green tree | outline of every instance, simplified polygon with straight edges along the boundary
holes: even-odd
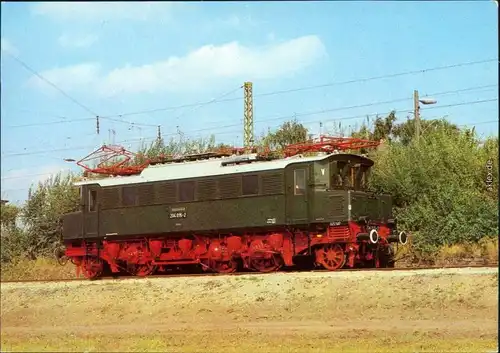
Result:
[[[21,212],[21,208],[17,206],[12,204],[1,204],[0,222],[2,227],[8,228],[12,228],[16,225],[16,221]]]
[[[184,139],[181,133],[181,139],[171,138],[167,144],[163,139],[157,140],[147,145],[144,143],[139,147],[138,156],[133,163],[142,163],[146,157],[153,160],[159,158],[171,158],[182,155],[199,153],[203,153],[225,146],[222,144],[216,144],[214,135],[212,135],[208,138],[188,139]]]
[[[10,261],[23,255],[27,238],[21,227],[19,225],[19,220],[22,211],[20,207],[12,204],[1,204],[1,236],[0,261],[3,263]]]
[[[288,121],[282,124],[277,130],[273,132],[269,132],[260,142],[262,145],[270,147],[272,149],[282,149],[288,145],[298,143],[304,142],[307,140],[308,130],[301,124],[297,122],[297,119],[292,121]]]
[[[460,130],[456,125],[449,122],[445,118],[439,119],[429,120],[421,119],[420,126],[421,136],[424,136],[433,132],[438,131],[448,131],[452,134],[458,134]],[[407,121],[402,123],[397,124],[393,127],[392,132],[392,139],[399,141],[405,145],[407,145],[412,141],[414,137],[416,132],[415,123],[415,119],[407,119]]]
[[[29,240],[26,246],[25,255],[32,259],[42,256],[52,256],[55,250],[60,244],[60,238],[62,230],[62,226],[61,217],[65,214],[79,210],[80,197],[79,194],[79,189],[73,186],[75,176],[71,174],[64,176],[59,174],[40,183],[35,187],[30,188],[28,198],[23,208],[23,218],[26,225],[26,233]]]

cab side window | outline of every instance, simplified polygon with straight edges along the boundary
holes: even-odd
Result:
[[[306,174],[304,169],[298,169],[294,171],[294,195],[304,195],[306,191]]]
[[[332,163],[333,168],[332,169],[332,188],[338,189],[342,189],[346,184],[344,174],[344,169],[346,165],[346,163],[342,161],[336,161]]]
[[[355,183],[354,185],[355,189],[360,190],[364,190],[366,185],[365,175],[366,167],[361,165],[357,165],[354,169],[355,173]]]
[[[89,190],[88,195],[88,211],[91,212],[95,212],[97,208],[97,190]]]

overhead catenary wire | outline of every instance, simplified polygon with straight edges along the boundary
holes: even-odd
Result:
[[[94,148],[95,146],[86,145],[72,148],[64,148],[31,152],[16,153],[3,155],[2,158],[17,156],[23,156],[39,154],[56,152],[71,151],[83,149]],[[265,122],[303,116],[318,115],[327,112],[333,111],[336,109],[326,109],[328,110],[323,110],[285,115],[275,117],[256,121],[256,123],[261,122]],[[494,99],[489,99],[444,105],[428,107],[424,110],[436,109],[457,106],[478,104],[488,102],[496,101],[499,98],[492,98]],[[350,120],[383,114],[389,114],[392,110],[385,113],[368,114],[364,114],[346,117],[341,117],[331,120],[335,121]],[[139,138],[137,139],[128,139],[117,142],[117,144],[121,144],[151,140],[147,138]],[[218,130],[231,127],[240,126],[240,123],[230,124],[216,127]],[[185,133],[189,133],[213,130],[214,126],[210,128],[205,128],[188,131]],[[399,110],[398,113],[409,113],[413,111],[412,108],[408,110]],[[178,133],[170,133],[163,136],[176,136]]]
[[[449,69],[459,67],[474,65],[491,62],[496,62],[498,59],[486,59],[484,60],[472,61],[448,65],[442,66],[438,66],[424,69],[414,70],[396,73],[384,75],[355,79],[345,81],[333,82],[323,84],[308,86],[293,88],[285,90],[279,90],[253,95],[254,98],[276,95],[309,90],[349,84],[360,82],[366,82],[383,79],[428,72]],[[183,108],[206,104],[208,102],[198,102],[200,103],[195,103],[178,106],[174,106],[151,109],[105,116],[106,117],[110,117],[134,115],[170,110],[175,110]],[[218,101],[221,102],[239,100],[243,100],[243,97],[232,98]]]
[[[237,87],[237,88],[223,94],[218,97],[211,100],[202,104],[197,105],[190,111],[191,113],[204,106],[215,103],[219,101],[225,97],[236,92],[237,91],[243,88],[243,86],[242,86]],[[174,120],[178,120],[179,119],[186,114],[187,111],[184,111],[184,112],[177,116]]]
[[[459,67],[474,65],[496,61],[496,59],[489,59],[485,60],[473,61],[448,65],[408,71],[384,75],[355,79],[344,81],[326,83],[317,85],[293,88],[285,90],[279,90],[253,95],[254,99],[261,97],[283,94],[308,90],[350,84],[360,82],[365,82],[383,79],[428,72],[433,71],[449,69]],[[100,115],[99,119],[123,118],[121,117],[171,110],[177,110],[182,108],[197,107],[216,102],[207,101],[176,106],[171,106],[123,113],[110,115]],[[69,119],[62,121],[29,124],[10,126],[7,128],[37,126],[47,124],[54,124],[70,122],[74,121],[93,120],[98,114],[92,112],[93,118],[85,118]],[[217,99],[216,103],[220,103],[230,101],[243,100],[243,97],[233,97],[235,98]],[[159,124],[154,124],[134,123],[137,125],[153,126],[155,127]],[[478,86],[477,89],[496,86],[497,85]],[[129,124],[130,122],[117,119],[115,121]]]
[[[326,109],[314,111],[277,116],[270,118],[258,120],[255,121],[256,123],[261,122],[266,122],[280,120],[297,117],[316,115],[338,110],[340,108],[333,108],[331,109]],[[64,148],[48,150],[43,150],[31,152],[14,153],[2,155],[2,158],[33,155],[56,152],[71,151],[93,148],[96,147],[87,145],[73,148]],[[490,98],[492,99],[487,99],[450,104],[446,105],[432,106],[426,108],[425,110],[438,109],[457,106],[481,104],[482,103],[497,101],[499,98]],[[192,130],[185,133],[199,132],[216,129],[218,130],[230,127],[240,126],[240,123],[235,123],[233,124],[229,124],[222,126]],[[364,117],[372,115],[389,114],[392,110],[386,113],[370,114],[365,114],[347,117],[341,117],[334,119],[335,121],[342,120],[350,120]],[[148,139],[144,139],[129,139],[116,142],[117,144],[121,144],[135,142],[145,141]],[[408,113],[414,111],[411,109],[407,110],[399,110],[398,113]],[[163,136],[174,136],[178,133],[170,133]],[[156,139],[155,135],[154,139]]]
[[[27,124],[8,126],[2,128],[16,128],[40,126],[76,122],[94,120],[95,117],[89,118],[70,119],[62,121],[46,122]],[[425,94],[425,96],[437,96],[441,95],[465,92],[470,91],[479,90],[487,88],[493,88],[498,87],[498,84],[491,84],[487,85],[476,86],[453,90],[443,91],[429,94]],[[406,98],[400,98],[386,101],[369,103],[360,105],[339,107],[335,109],[343,110],[366,107],[370,106],[377,105],[400,102],[413,99],[408,97]],[[129,122],[122,120],[111,118],[104,116],[100,116],[101,119],[107,119],[113,121],[124,123],[131,125],[151,127],[157,128],[158,124],[149,124],[143,123]],[[224,100],[218,100],[213,103],[218,103]],[[211,101],[203,103],[204,104],[209,104]],[[221,121],[217,121],[213,123],[217,123]],[[235,91],[231,91],[231,93]]]
[[[64,172],[69,173],[76,171],[69,169],[62,169],[56,172],[45,173],[29,174],[20,176],[2,177],[1,180],[19,179],[42,176],[49,176],[54,175],[60,172]],[[491,123],[499,121],[497,120],[488,120],[490,121],[473,122],[473,126]],[[2,191],[10,191],[25,190],[28,188],[17,188],[15,189],[6,189]],[[240,131],[228,131],[230,132],[225,132],[218,134],[218,136],[226,134],[232,134]],[[465,127],[470,125],[467,123],[465,124],[457,124],[456,127]],[[325,122],[335,122],[339,119],[335,120],[329,120]],[[147,140],[154,140],[152,138]],[[412,110],[408,110],[409,113]],[[313,123],[318,123],[316,122],[310,122]]]
[[[22,60],[16,56],[11,53],[7,52],[6,53],[26,69],[43,81],[45,82],[76,104],[94,116],[91,118],[71,119],[63,121],[55,122],[51,122],[48,124],[54,124],[70,122],[92,120],[96,119],[97,133],[99,135],[99,119],[106,119],[117,122],[128,123],[122,120],[116,119],[109,117],[102,117],[87,106],[77,100],[52,82],[47,79],[41,75]],[[144,126],[155,127],[158,125],[139,123],[135,123],[135,125]],[[36,126],[36,124],[25,124],[24,127],[31,126]],[[42,123],[41,125],[46,125]],[[61,118],[65,117],[58,117]]]
[[[321,123],[325,124],[328,123],[335,123],[343,119],[328,119],[330,120],[311,121],[303,124],[304,126]],[[217,136],[228,135],[234,134],[242,131],[238,130],[232,130],[230,131],[226,131],[218,133]],[[498,122],[498,120],[488,120],[490,121],[486,121],[475,123],[474,121],[473,126],[478,125],[486,124],[496,122]],[[454,124],[458,127],[462,127],[469,126],[469,124],[459,124],[461,125]],[[151,141],[153,139],[148,137],[147,141]],[[194,136],[192,137],[196,137],[202,137],[198,135]],[[375,114],[370,115],[373,116],[377,114]],[[324,124],[322,128],[325,128]],[[360,117],[365,117],[363,116],[357,116]]]
[[[255,123],[272,121],[281,120],[289,118],[295,118],[305,116],[317,115],[334,111],[341,110],[370,106],[367,103],[366,105],[352,106],[351,107],[337,108],[326,109],[314,111],[277,116],[256,120]],[[466,102],[428,107],[424,110],[435,109],[439,109],[449,107],[464,105],[470,105],[483,103],[497,100],[497,98],[483,100]],[[215,129],[219,130],[225,128],[240,126],[240,123],[235,123],[214,127],[204,128],[188,131],[185,133],[191,133],[195,132],[208,131]],[[365,117],[370,116],[374,116],[382,114],[389,114],[392,110],[384,113],[364,114],[346,117],[340,117],[333,120],[351,120]],[[408,110],[398,110],[397,113],[406,113],[413,112],[413,108]],[[177,133],[172,133],[171,134],[167,134],[164,136],[175,136]],[[127,140],[123,142],[136,141],[134,140]]]
[[[12,58],[22,66],[43,81],[48,84],[59,92],[74,103],[89,113],[95,116],[99,115],[91,109],[68,94],[52,82],[47,79],[41,75],[22,60],[15,55],[7,51],[5,53]]]

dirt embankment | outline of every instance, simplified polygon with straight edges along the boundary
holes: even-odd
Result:
[[[493,351],[496,347],[497,329],[498,269],[449,269],[420,271],[317,273],[286,273],[243,276],[137,279],[112,281],[18,284],[1,284],[2,350],[99,351],[242,351],[319,351]]]

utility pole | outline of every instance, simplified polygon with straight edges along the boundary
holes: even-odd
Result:
[[[158,125],[157,130],[157,142],[160,143],[161,139],[161,127],[162,126]]]
[[[252,146],[254,141],[253,110],[253,99],[252,86],[252,82],[245,82],[244,85],[244,147],[248,148]]]
[[[420,103],[424,104],[425,105],[432,105],[437,103],[438,102],[434,99],[430,98],[426,98],[420,99],[419,96],[418,90],[414,90],[414,107],[415,129],[415,137],[417,144],[419,141],[421,127],[420,110]]]
[[[415,129],[415,135],[416,141],[418,144],[420,133],[420,119],[419,108],[420,110],[419,103],[419,95],[418,90],[414,90],[414,109]]]
[[[98,135],[100,133],[99,120],[99,116],[96,116],[96,131]]]

